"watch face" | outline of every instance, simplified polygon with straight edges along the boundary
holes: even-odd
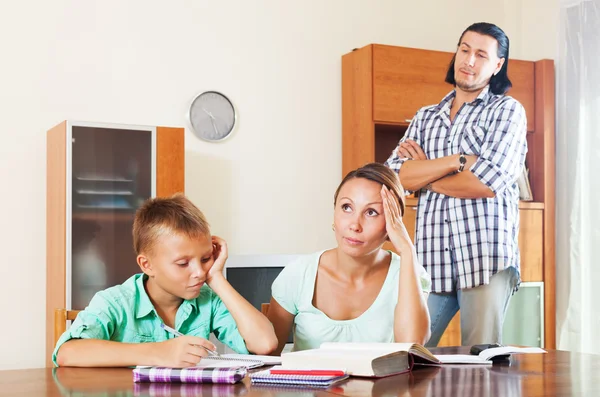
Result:
[[[193,101],[190,107],[189,116],[191,125],[196,136],[201,139],[209,141],[219,141],[228,137],[233,130],[236,120],[236,114],[232,102],[224,95],[215,91],[207,91],[197,96]]]
[[[461,164],[465,164],[466,162],[466,157],[463,155],[462,154],[459,158],[460,165]]]

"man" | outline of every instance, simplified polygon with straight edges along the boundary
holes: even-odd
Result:
[[[468,27],[461,36],[445,80],[456,87],[438,104],[420,109],[386,165],[397,172],[405,189],[412,191],[421,191],[418,204],[415,241],[420,261],[432,277],[432,292],[428,300],[432,326],[429,346],[436,346],[452,317],[460,308],[462,345],[500,342],[504,317],[510,298],[520,281],[518,240],[519,220],[518,208],[519,194],[516,182],[523,169],[527,151],[525,110],[519,102],[505,94],[512,85],[507,75],[509,39],[499,27],[488,23],[477,23]]]

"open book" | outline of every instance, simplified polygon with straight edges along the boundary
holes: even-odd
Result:
[[[463,355],[459,354],[437,355],[435,356],[444,364],[477,364],[490,365],[493,363],[492,359],[496,357],[519,353],[546,353],[546,351],[537,347],[525,347],[503,346],[501,347],[491,348],[483,350],[479,355]]]
[[[339,343],[330,342],[321,344],[320,348],[282,354],[282,366],[286,368],[305,369],[317,368],[324,369],[344,369],[348,375],[371,377],[382,377],[409,371],[414,364],[439,365],[440,361],[424,347],[418,344],[404,343]]]

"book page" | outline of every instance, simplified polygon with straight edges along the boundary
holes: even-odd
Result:
[[[493,365],[492,361],[482,359],[482,358],[476,355],[449,354],[443,355],[436,355],[435,357],[443,364],[474,364]]]
[[[502,347],[485,349],[478,355],[462,355],[458,354],[454,355],[435,355],[443,364],[482,364],[491,365],[492,363],[491,359],[494,357],[510,354],[523,353],[546,353],[546,351],[540,348],[535,347],[523,348],[511,346],[504,346]]]
[[[415,345],[411,343],[354,343],[332,342],[326,342],[321,344],[320,349],[329,350],[340,350],[363,351],[367,351],[373,353],[377,353],[381,355],[402,351],[409,352],[411,348]]]
[[[423,359],[439,364],[439,360],[425,347],[419,344],[413,344],[411,350],[410,348],[410,353],[411,353],[415,356],[421,357]],[[416,360],[415,359],[415,364],[421,363]]]
[[[536,347],[524,347],[506,346],[502,346],[504,347],[491,348],[483,350],[479,355],[480,358],[484,360],[488,360],[494,357],[508,354],[517,353],[546,353],[546,351],[540,348]]]
[[[392,353],[403,351],[416,355],[432,362],[437,363],[438,361],[434,355],[426,348],[420,344],[408,343],[355,343],[328,342],[321,344],[321,349],[328,350],[362,352],[369,352],[370,356],[374,357],[386,355]]]

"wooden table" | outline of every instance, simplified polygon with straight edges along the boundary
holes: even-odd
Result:
[[[418,367],[410,373],[374,380],[369,379],[353,378],[323,391],[311,389],[262,387],[252,386],[247,378],[243,383],[228,385],[133,384],[131,368],[52,368],[0,371],[0,396],[71,396],[75,395],[112,396],[191,396],[195,395],[214,396],[239,396],[250,397],[261,396],[334,397],[338,395],[354,397],[415,396],[494,396],[508,397],[517,396],[569,396],[573,395],[600,396],[600,355],[579,354],[561,351],[550,351],[546,354],[534,354],[513,356],[510,363],[490,366],[464,366]],[[467,348],[440,348],[432,350],[436,353],[466,353]]]

